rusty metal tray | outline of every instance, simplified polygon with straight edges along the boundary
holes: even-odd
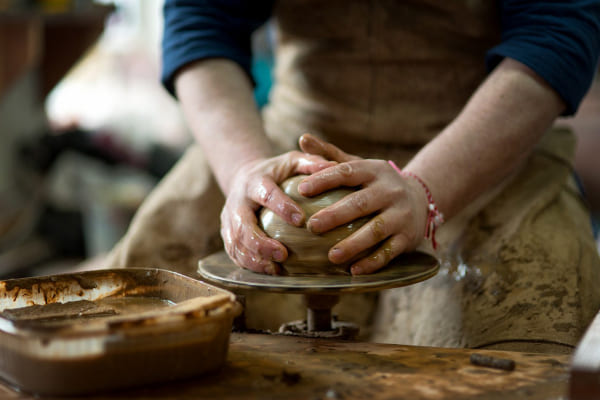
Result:
[[[225,361],[233,318],[242,311],[233,294],[227,291],[170,271],[155,269],[115,269],[33,278],[0,281],[0,377],[21,390],[43,395],[76,395],[191,377],[219,368]]]

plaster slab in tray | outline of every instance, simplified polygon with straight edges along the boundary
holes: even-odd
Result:
[[[29,392],[46,395],[67,395],[82,394],[191,377],[219,368],[225,361],[233,318],[240,313],[240,307],[232,293],[173,272],[155,269],[115,269],[33,278],[0,281],[0,376],[12,385]]]

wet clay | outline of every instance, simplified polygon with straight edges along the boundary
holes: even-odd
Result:
[[[298,227],[289,224],[268,209],[262,209],[260,213],[260,221],[261,227],[267,235],[283,243],[288,248],[288,258],[282,265],[285,271],[290,275],[301,274],[320,274],[324,275],[341,274],[348,275],[351,263],[364,256],[364,252],[342,264],[332,264],[328,258],[328,251],[337,243],[344,239],[364,225],[371,218],[363,217],[324,233],[316,234],[309,231],[305,225]],[[281,187],[286,194],[300,205],[304,211],[307,220],[315,213],[335,203],[356,190],[352,188],[342,188],[329,191],[310,198],[301,196],[296,186],[307,176],[299,175],[282,182]]]
[[[91,318],[100,318],[110,316],[135,314],[170,306],[176,304],[166,299],[151,297],[139,297],[126,296],[122,297],[110,297],[99,299],[94,301],[82,300],[63,303],[54,303],[43,305],[36,305],[6,310],[0,313],[0,317],[13,321],[18,327],[57,327],[77,323],[82,323]]]

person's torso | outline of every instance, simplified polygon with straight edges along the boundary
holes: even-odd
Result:
[[[297,137],[307,130],[335,141],[344,140],[365,140],[381,144],[420,145],[430,140],[454,118],[486,75],[484,59],[486,51],[499,41],[498,4],[493,0],[406,0],[279,0],[274,10],[278,31],[277,55],[274,86],[264,114],[267,131],[271,134]]]

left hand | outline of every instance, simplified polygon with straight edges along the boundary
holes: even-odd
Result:
[[[353,263],[351,270],[353,275],[372,273],[383,267],[398,255],[406,251],[414,250],[423,240],[427,216],[427,199],[424,189],[416,180],[402,177],[384,160],[364,159],[344,152],[335,146],[306,133],[300,139],[300,147],[304,152],[321,156],[338,164],[315,173],[304,179],[299,186],[300,194],[309,197],[340,186],[360,186],[359,190],[345,197],[336,203],[314,214],[307,222],[308,229],[315,233],[322,233],[361,217],[375,215],[372,219],[357,231],[331,248],[328,255],[330,261],[336,264],[345,262],[365,250],[374,249],[369,255]]]

